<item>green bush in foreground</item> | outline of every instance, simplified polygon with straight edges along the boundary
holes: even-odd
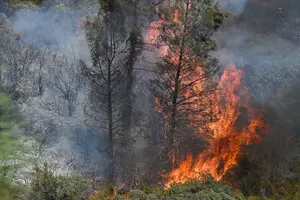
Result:
[[[0,92],[0,200],[10,200],[15,199],[15,195],[17,194],[18,188],[16,185],[12,183],[12,180],[14,173],[19,166],[21,162],[20,157],[20,153],[22,149],[20,144],[17,138],[15,133],[17,129],[17,117],[13,114],[14,112],[11,105],[8,97],[4,93]]]
[[[121,195],[117,195],[113,197],[110,195],[105,196],[103,192],[99,192],[100,196],[94,196],[89,200],[106,200],[110,199],[121,200],[178,200],[247,200],[242,194],[233,191],[230,187],[223,183],[214,180],[210,177],[206,177],[204,181],[200,182],[195,180],[190,180],[183,184],[174,184],[167,190],[163,189],[165,188],[155,186],[153,187],[143,185],[139,186],[135,189],[126,194]]]
[[[212,177],[207,177],[205,181],[203,182],[202,182],[191,180],[184,184],[174,184],[168,191],[170,198],[167,199],[179,199],[177,200],[189,199],[193,200],[200,199],[223,200],[244,200],[245,198],[242,194],[232,191],[232,189],[224,183],[213,180]]]
[[[206,200],[204,199],[217,200],[244,200],[245,198],[243,195],[235,192],[227,185],[221,182],[215,181],[210,177],[205,177],[205,181],[201,182],[193,180],[191,180],[183,184],[173,184],[169,189],[165,191],[162,189],[155,188],[151,191],[147,190],[146,191],[140,190],[133,190],[130,194],[131,199],[142,200],[146,199],[147,200],[154,200],[158,199],[165,200],[197,200],[201,199]]]
[[[31,186],[31,190],[30,195],[29,193],[25,199],[36,200],[83,200],[88,199],[89,194],[92,192],[92,183],[85,178],[81,176],[77,175],[69,176],[57,176],[48,164],[45,164],[41,167],[35,167],[32,175]]]

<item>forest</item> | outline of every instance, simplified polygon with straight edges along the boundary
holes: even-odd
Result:
[[[0,200],[300,200],[300,1],[296,0],[74,0],[0,0]]]

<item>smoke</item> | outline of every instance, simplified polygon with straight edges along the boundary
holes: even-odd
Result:
[[[3,0],[0,0],[0,13],[3,13],[4,11],[4,4]]]
[[[241,161],[237,169],[243,171],[244,175],[235,172],[237,180],[249,180],[248,184],[251,185],[251,180],[254,180],[253,185],[258,183],[261,177],[269,177],[271,173],[267,166],[280,166],[280,171],[274,176],[278,177],[282,174],[287,177],[294,173],[290,168],[292,162],[299,162],[299,148],[294,147],[296,142],[299,141],[299,119],[298,115],[299,99],[298,93],[300,73],[300,60],[299,56],[300,50],[299,42],[300,14],[300,1],[296,0],[290,0],[286,1],[278,0],[270,0],[266,1],[258,0],[249,0],[247,1],[235,1],[237,7],[243,8],[237,12],[232,12],[230,16],[225,22],[218,33],[214,35],[219,44],[219,48],[216,54],[219,58],[221,66],[225,67],[230,63],[235,62],[238,67],[244,69],[244,79],[242,84],[248,88],[252,97],[252,105],[261,105],[265,111],[264,121],[269,129],[270,135],[263,137],[262,142],[243,149],[247,158]],[[231,181],[232,173],[226,179],[233,184],[239,181]],[[233,1],[225,1],[223,9],[231,8],[226,4]],[[244,179],[245,174],[249,174],[248,179]],[[257,178],[253,178],[258,174]]]
[[[225,22],[220,31],[214,35],[219,44],[219,50],[216,54],[219,56],[221,65],[225,66],[234,61],[240,68],[247,67],[252,72],[247,74],[249,80],[247,84],[256,100],[266,103],[271,99],[275,105],[281,98],[279,93],[300,77],[300,67],[298,55],[300,51],[297,31],[300,26],[298,18],[300,17],[299,12],[299,1],[293,0],[285,2],[277,0],[266,1],[252,0],[246,1],[224,1],[223,6],[224,11],[232,5],[236,6],[242,12],[233,12]]]
[[[237,66],[245,69],[247,78],[246,83],[255,99],[265,104],[277,105],[283,101],[282,91],[300,77],[300,63],[298,37],[295,33],[299,26],[296,18],[300,18],[300,2],[296,0],[283,1],[279,0],[271,0],[267,1],[255,0],[225,0],[220,2],[222,9],[231,11],[231,15],[214,37],[219,42],[219,48],[217,55],[220,59],[220,63],[223,67],[232,62],[236,62]],[[89,9],[79,9],[71,10],[63,4],[54,4],[50,1],[39,8],[25,8],[18,11],[8,19],[10,26],[22,36],[21,41],[35,48],[47,48],[46,52],[62,54],[62,51],[73,63],[81,59],[89,61],[89,50],[85,41],[81,41],[76,38],[78,20],[86,16],[95,14],[98,10],[97,4],[89,4]],[[29,115],[43,125],[41,117],[46,123],[53,119],[55,124],[54,133],[60,135],[60,142],[51,147],[50,151],[73,152],[83,158],[89,157],[99,164],[103,155],[94,153],[105,146],[102,137],[88,137],[85,128],[79,129],[75,128],[85,127],[83,122],[84,114],[81,106],[87,96],[88,85],[80,91],[76,114],[74,118],[58,117],[56,113],[43,111],[37,104],[42,98],[29,99],[23,109],[28,111]],[[142,97],[135,98],[136,107],[145,108],[143,115],[147,116],[149,112],[153,111],[149,104],[145,104],[147,94]],[[45,68],[45,72],[54,65],[47,56]],[[140,121],[158,129],[158,124],[152,124],[154,120],[149,119],[149,122]],[[91,142],[98,143],[102,147],[92,145],[91,149],[86,149]],[[142,94],[143,87],[135,88],[137,94]],[[0,12],[4,9],[3,0],[0,0]],[[76,143],[77,138],[83,136],[81,144]],[[141,80],[145,79],[146,73],[141,73]],[[52,96],[46,91],[44,99]],[[87,167],[90,162],[84,161]]]
[[[68,15],[64,16],[57,10],[53,9],[47,12],[43,12],[39,9],[28,9],[30,10],[24,9],[16,13],[14,17],[10,18],[10,24],[13,29],[22,35],[22,40],[27,43],[35,46],[44,45],[55,45],[69,43],[75,35],[75,28],[76,16],[72,16]]]
[[[84,122],[85,116],[83,109],[84,103],[88,102],[89,85],[81,77],[79,65],[80,60],[89,61],[89,49],[86,41],[78,38],[78,21],[88,16],[92,16],[98,11],[99,7],[95,1],[91,0],[87,0],[79,7],[74,7],[74,5],[62,4],[58,4],[53,1],[48,1],[39,7],[25,7],[14,12],[8,19],[9,26],[17,33],[21,35],[21,39],[15,42],[20,43],[27,48],[31,48],[39,52],[40,56],[29,64],[29,70],[27,74],[32,83],[17,80],[26,91],[26,98],[17,102],[18,106],[29,123],[27,129],[30,135],[43,145],[42,152],[45,161],[52,162],[59,160],[61,163],[59,167],[63,169],[68,162],[72,161],[76,166],[80,170],[84,168],[89,172],[97,171],[96,167],[105,162],[106,158],[101,149],[105,146],[102,130],[98,130],[97,134],[93,131],[89,131],[89,127],[86,127]],[[29,92],[37,85],[40,79],[43,86],[43,91],[41,95],[37,95]],[[70,105],[75,107],[72,110],[72,115],[68,116],[66,110],[70,109]],[[71,94],[73,99],[65,99],[64,94]],[[0,0],[0,12],[4,1]],[[17,49],[16,46],[11,46],[22,53],[23,49]],[[35,84],[33,88],[31,84]]]
[[[18,11],[12,16],[9,19],[9,24],[14,30],[22,35],[22,39],[25,43],[36,46],[55,46],[65,44],[69,44],[76,37],[76,33],[79,19],[95,14],[98,10],[98,6],[96,4],[87,11],[83,10],[71,9],[63,4],[59,4],[51,5],[50,0],[49,3],[42,6],[38,8],[25,8]]]
[[[226,1],[221,1],[219,2],[222,8],[222,9],[227,10],[236,15],[237,14],[238,14],[242,13],[246,4],[247,0],[224,0]]]

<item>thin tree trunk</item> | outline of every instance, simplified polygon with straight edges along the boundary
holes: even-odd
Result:
[[[172,97],[172,103],[171,118],[170,122],[169,141],[169,150],[171,154],[171,157],[170,157],[172,165],[172,168],[174,168],[178,167],[179,155],[176,142],[176,137],[177,139],[176,132],[176,127],[177,125],[176,120],[178,104],[177,103],[178,96],[180,84],[181,69],[182,65],[183,53],[183,47],[181,47],[180,52],[179,62],[177,67],[176,76],[174,81],[175,85],[174,91]]]
[[[136,51],[138,39],[137,36],[136,23],[136,6],[137,2],[135,2],[133,10],[133,14],[132,29],[129,37],[130,49],[129,55],[128,58],[126,65],[127,70],[126,79],[126,94],[124,98],[123,119],[123,132],[124,136],[123,141],[123,148],[125,148],[125,154],[122,159],[123,160],[122,162],[124,165],[123,181],[127,180],[130,185],[133,181],[132,179],[133,175],[134,161],[133,157],[133,153],[129,148],[129,143],[131,135],[132,113],[132,98],[133,76],[133,70],[136,58]]]
[[[107,96],[108,106],[107,110],[108,124],[109,144],[109,156],[110,160],[109,169],[109,173],[108,178],[111,183],[115,182],[114,181],[114,160],[113,135],[113,125],[112,104],[112,100],[111,81],[111,67],[109,64],[108,69],[108,75],[107,84],[108,82],[107,89],[108,93]]]
[[[180,42],[179,57],[174,84],[174,91],[172,95],[172,105],[171,112],[170,127],[169,138],[168,136],[169,142],[169,152],[171,155],[170,160],[171,158],[172,168],[177,168],[179,164],[179,159],[180,155],[179,154],[178,143],[177,139],[178,137],[176,134],[177,120],[176,120],[178,105],[177,103],[180,86],[180,81],[181,71],[183,63],[182,63],[185,51],[185,43],[186,23],[184,19],[183,23],[184,23],[182,34],[183,33],[182,37]],[[186,19],[187,19],[188,11],[189,4],[187,3],[186,7],[185,18]]]
[[[129,39],[131,40],[130,42],[131,44],[130,53],[127,64],[127,71],[126,86],[126,90],[127,94],[125,96],[123,114],[123,118],[124,116],[123,123],[124,143],[125,147],[130,137],[131,122],[132,112],[132,101],[131,96],[132,96],[133,76],[134,59],[135,49],[135,45],[136,41],[133,41],[136,39]]]

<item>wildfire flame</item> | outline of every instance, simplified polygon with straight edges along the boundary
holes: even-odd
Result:
[[[243,70],[236,68],[235,64],[232,64],[226,67],[219,83],[219,89],[216,95],[216,98],[220,103],[216,110],[218,117],[218,121],[211,124],[210,126],[213,136],[210,141],[210,147],[205,151],[201,153],[195,158],[190,154],[187,156],[186,160],[182,161],[179,168],[175,169],[168,175],[167,182],[165,186],[168,187],[173,183],[182,183],[190,179],[199,179],[201,173],[210,173],[214,179],[219,180],[224,176],[229,169],[238,165],[239,160],[243,154],[241,150],[242,146],[261,142],[261,133],[266,131],[265,124],[262,119],[262,112],[250,107],[249,102],[250,95],[248,89],[240,87]],[[240,122],[242,117],[248,118],[244,122]],[[243,127],[238,128],[239,125]]]
[[[197,156],[193,156],[191,153],[187,155],[185,160],[181,162],[179,168],[172,170],[167,176],[167,180],[165,186],[169,188],[172,183],[182,183],[190,179],[200,179],[202,173],[210,173],[214,179],[219,180],[225,175],[228,170],[238,165],[239,159],[243,156],[242,147],[260,142],[262,133],[266,133],[266,129],[264,121],[262,120],[263,112],[250,106],[250,98],[251,96],[248,89],[241,87],[241,82],[244,72],[242,69],[237,69],[235,64],[231,64],[225,68],[218,84],[218,90],[210,97],[219,104],[214,108],[214,113],[217,117],[217,121],[210,124],[209,127],[213,136],[209,140],[209,148]],[[158,29],[165,21],[163,17],[162,19],[151,24],[148,34],[148,40],[150,44],[155,45],[158,37],[160,33]],[[159,46],[158,49],[160,56],[166,56],[168,53],[168,47],[164,46]],[[180,23],[177,17],[179,13],[175,12],[173,21]],[[196,87],[202,88],[204,84],[200,82]],[[158,112],[160,112],[159,102],[156,102]],[[201,71],[200,71],[194,74],[201,74]],[[173,61],[177,61],[175,57]]]

